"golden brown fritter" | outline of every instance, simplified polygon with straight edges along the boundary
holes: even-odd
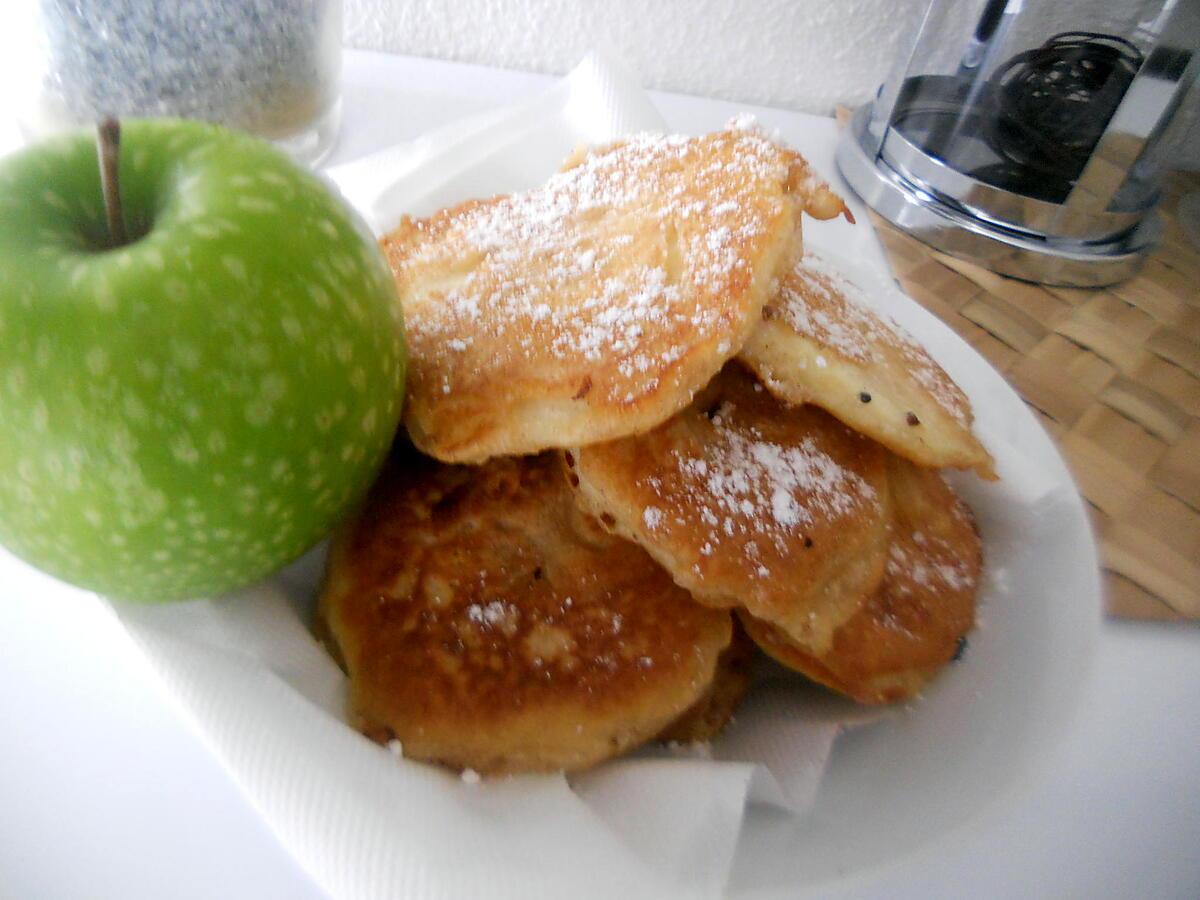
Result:
[[[768,655],[823,684],[864,703],[884,703],[913,697],[953,658],[960,641],[974,624],[975,597],[982,563],[982,547],[970,512],[937,472],[919,468],[893,455],[888,462],[894,520],[892,541],[885,575],[881,587],[860,612],[835,632],[831,648],[825,653],[812,653],[794,644],[779,630],[744,613],[740,616],[749,634]]]
[[[496,460],[481,467],[449,466],[401,451],[373,489],[363,510],[334,540],[319,612],[350,676],[351,707],[362,731],[378,739],[399,738],[405,756],[491,772],[582,768],[625,751],[658,734],[706,695],[731,634],[731,614],[698,606],[640,547],[607,533],[577,509],[556,458],[546,456]]]
[[[683,743],[707,742],[716,737],[731,720],[735,711],[751,685],[753,663],[756,651],[754,643],[735,618],[732,641],[719,658],[715,677],[706,694],[678,720],[670,725],[659,737],[661,741]]]
[[[853,615],[879,584],[887,557],[889,515],[885,451],[879,445],[856,434],[816,407],[789,407],[773,397],[737,364],[730,364],[686,410],[647,434],[567,451],[563,456],[582,505],[616,531],[640,544],[702,603],[721,608],[745,607],[756,617],[781,627],[791,639],[823,652],[834,631]]]
[[[983,477],[994,478],[992,458],[971,432],[973,416],[968,399],[942,368],[901,328],[872,309],[862,297],[862,291],[819,254],[808,248],[802,260],[779,283],[779,287],[762,311],[763,318],[738,355],[774,394],[792,404],[812,403],[822,407],[844,423],[909,460],[928,467],[974,468]]]
[[[469,462],[605,440],[645,431],[678,412],[739,349],[758,322],[775,278],[800,255],[800,210],[825,218],[844,210],[841,200],[812,175],[802,157],[750,131],[726,131],[699,137],[640,135],[576,156],[542,187],[519,194],[466,202],[419,221],[406,220],[381,243],[394,272],[404,313],[411,355],[405,421],[414,444],[444,461]]]

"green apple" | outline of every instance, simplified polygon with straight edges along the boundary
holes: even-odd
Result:
[[[164,600],[214,595],[259,579],[311,547],[365,490],[390,446],[401,410],[406,360],[401,315],[389,269],[373,239],[328,187],[262,141],[208,124],[171,120],[125,122],[118,169],[128,243],[111,246],[93,134],[79,133],[31,147],[0,162],[0,541],[18,556],[59,578],[117,598]]]

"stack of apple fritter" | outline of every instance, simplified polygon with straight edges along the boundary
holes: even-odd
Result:
[[[643,135],[576,154],[544,186],[521,194],[472,201],[402,225],[382,242],[399,288],[411,349],[405,430],[370,497],[335,539],[320,603],[320,628],[350,677],[352,711],[365,734],[401,745],[406,756],[487,772],[582,768],[654,739],[705,740],[721,730],[749,685],[754,644],[784,665],[865,704],[912,697],[947,663],[972,623],[982,552],[971,514],[936,470],[959,466],[993,478],[990,457],[973,436],[966,397],[916,343],[861,302],[852,284],[801,245],[801,213],[822,219],[850,213],[798,154],[753,130],[733,129],[701,137]]]

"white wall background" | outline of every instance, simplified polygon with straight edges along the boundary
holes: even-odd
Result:
[[[634,67],[647,87],[825,113],[839,103],[865,100],[883,78],[905,35],[927,4],[920,0],[578,0],[345,0],[346,36],[352,46],[552,73],[565,72],[597,41],[606,41]]]
[[[827,114],[839,103],[856,105],[870,97],[910,42],[928,0],[344,0],[346,43],[353,47],[550,73],[565,73],[596,43],[607,43],[635,68],[647,87]],[[1149,0],[1049,0],[1048,16],[1068,27],[1125,26]],[[1172,156],[1192,168],[1200,168],[1200,90],[1193,90],[1180,126],[1172,129]],[[1080,10],[1106,10],[1104,18],[1114,17],[1121,22],[1080,22]]]

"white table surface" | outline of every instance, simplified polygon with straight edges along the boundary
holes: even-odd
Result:
[[[0,587],[0,898],[227,898],[315,898],[324,896],[257,817],[96,600],[14,595]],[[877,871],[826,886],[830,897],[1200,897],[1200,628],[1110,621],[1105,624],[1080,711],[1051,755],[1042,783],[923,852]],[[350,51],[345,68],[345,128],[330,163],[344,162],[462,116],[527,97],[550,83],[547,77]],[[765,124],[802,143],[815,164],[834,180],[832,122],[781,110],[752,109]],[[686,132],[716,129],[743,106],[677,95],[652,95],[672,127]],[[778,852],[745,840],[734,868],[738,882],[754,884],[755,853]],[[787,896],[786,887],[772,886],[763,892]]]

